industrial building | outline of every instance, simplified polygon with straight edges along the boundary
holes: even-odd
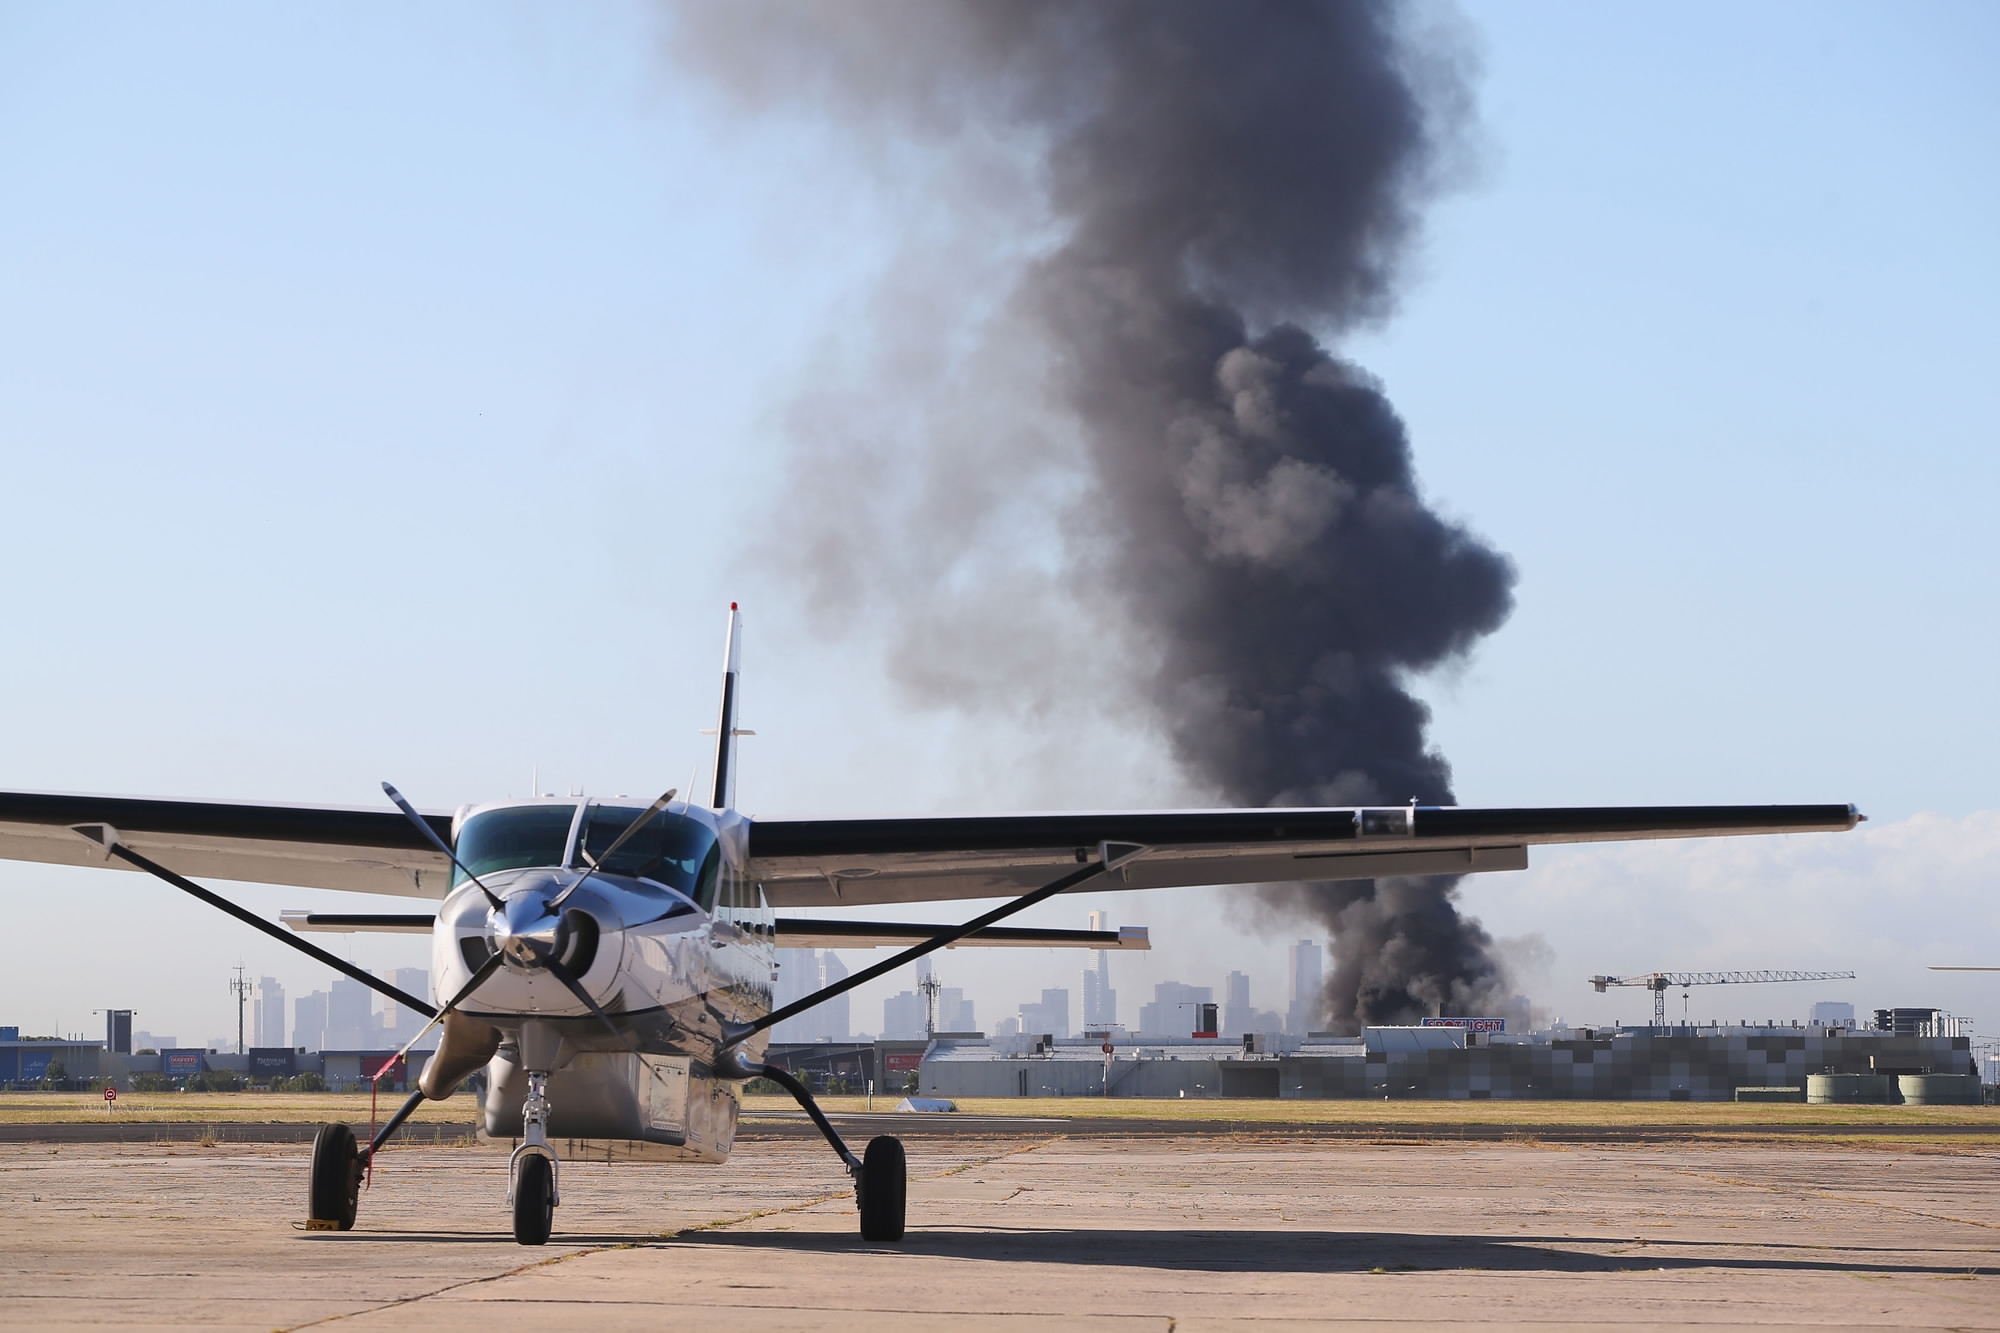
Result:
[[[1976,1075],[1970,1037],[1938,1022],[1922,1032],[1862,1031],[1842,1027],[1740,1026],[1574,1030],[1517,1034],[1475,1032],[1459,1027],[1372,1027],[1356,1038],[1314,1033],[1302,1039],[1147,1039],[1121,1046],[1118,1039],[938,1037],[925,1052],[918,1069],[921,1093],[946,1098],[1060,1096],[1470,1099],[1731,1100],[1740,1088],[1806,1088],[1809,1075]]]

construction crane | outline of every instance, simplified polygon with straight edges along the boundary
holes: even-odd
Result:
[[[1854,979],[1857,975],[1851,971],[1813,971],[1757,970],[1751,971],[1663,972],[1624,977],[1600,975],[1588,978],[1599,994],[1611,986],[1645,987],[1654,994],[1654,1027],[1666,1027],[1665,993],[1669,988],[1678,987],[1685,989],[1698,985],[1817,981]]]

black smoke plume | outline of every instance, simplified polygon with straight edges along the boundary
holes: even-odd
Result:
[[[1019,641],[1055,642],[1036,609],[1052,587],[1115,629],[1126,689],[1191,781],[1234,804],[1451,803],[1450,767],[1426,741],[1427,712],[1406,681],[1463,655],[1511,611],[1509,561],[1423,501],[1403,425],[1374,379],[1329,352],[1326,340],[1388,315],[1421,208],[1456,162],[1472,99],[1451,33],[1414,31],[1407,10],[1357,1],[1230,3],[1153,0],[861,3],[834,5],[705,5],[681,13],[678,57],[746,105],[821,113],[895,168],[900,150],[991,165],[992,180],[945,168],[912,202],[978,231],[982,210],[1045,239],[1022,256],[984,316],[950,309],[951,264],[903,282],[912,304],[886,298],[873,335],[882,348],[861,398],[816,395],[795,433],[809,519],[796,534],[821,605],[865,606],[871,578],[901,585],[890,618],[907,684],[963,706],[1035,694],[1068,663],[1009,651]],[[1458,911],[1449,877],[1269,887],[1268,909],[1320,923],[1334,940],[1326,1019],[1341,1029],[1490,1004],[1501,981],[1488,934]],[[1051,562],[993,559],[1017,519],[996,518],[1035,476],[1063,481],[1045,536]],[[1008,202],[1007,169],[1021,163],[1032,207]],[[969,320],[984,327],[955,360],[947,348]],[[871,551],[891,531],[902,554]]]

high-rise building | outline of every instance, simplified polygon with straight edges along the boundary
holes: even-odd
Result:
[[[803,998],[818,988],[819,953],[812,949],[780,949],[776,951],[777,972],[773,985],[773,1009],[782,1008]],[[771,1030],[771,1040],[786,1043],[802,1042],[814,1039],[809,1035],[812,1015],[810,1011],[776,1024]]]
[[[774,1008],[791,1004],[846,978],[848,971],[832,950],[822,952],[810,949],[786,949],[778,951],[779,970],[774,986]],[[782,1042],[849,1041],[851,1034],[850,997],[844,994],[820,1003],[774,1027],[772,1040]]]
[[[1082,1012],[1085,1030],[1107,1029],[1117,1024],[1117,993],[1110,985],[1108,951],[1099,950],[1093,956],[1093,966],[1086,968],[1082,975]],[[1089,913],[1088,928],[1093,931],[1105,931],[1107,916],[1102,910]]]
[[[1214,1003],[1213,988],[1198,987],[1175,981],[1156,983],[1154,1001],[1140,1007],[1139,1033],[1155,1037],[1186,1036],[1193,1032],[1199,1016],[1199,1005]]]
[[[1301,940],[1289,950],[1290,984],[1286,1031],[1294,1035],[1303,1035],[1319,1027],[1323,1014],[1323,977],[1324,951],[1315,941]]]
[[[325,1050],[324,1034],[327,1026],[329,994],[324,991],[315,991],[294,1001],[294,1017],[292,1045],[310,1051]]]
[[[259,1047],[275,1048],[288,1046],[284,991],[276,978],[264,977],[258,980],[252,1010],[253,1044]]]
[[[1024,1003],[1020,1007],[1021,1031],[1026,1034],[1065,1037],[1070,1036],[1070,994],[1066,988],[1043,989],[1039,1002]]]
[[[341,1050],[365,1050],[374,1047],[380,1034],[372,1010],[374,990],[351,978],[343,976],[333,980],[329,994],[325,1027],[322,1037],[322,1049]]]
[[[1227,974],[1223,1007],[1223,1031],[1233,1036],[1255,1031],[1255,1021],[1250,999],[1250,978],[1242,971],[1233,971]]]
[[[882,1036],[889,1039],[911,1039],[925,1037],[926,1007],[923,995],[915,991],[903,991],[885,999]]]
[[[818,1016],[815,1030],[817,1034],[832,1042],[846,1042],[852,1038],[853,1030],[851,1020],[850,993],[845,993],[818,1004],[809,1014]],[[819,982],[822,987],[831,986],[847,978],[849,970],[831,949],[820,955]]]
[[[381,999],[379,1026],[381,1040],[399,1047],[418,1035],[429,1021],[423,1015],[384,995]],[[424,968],[397,968],[390,979],[396,987],[419,999],[432,999],[429,971]]]
[[[974,1002],[966,998],[962,989],[953,987],[941,987],[938,994],[937,1032],[971,1032],[977,1030]]]
[[[113,1053],[128,1055],[132,1053],[132,1018],[134,1011],[127,1009],[110,1009],[105,1011],[107,1031],[105,1049]]]

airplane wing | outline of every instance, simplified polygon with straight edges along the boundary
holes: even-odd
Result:
[[[1863,817],[1850,805],[1491,809],[1419,806],[989,815],[985,816],[751,821],[747,838],[752,871],[774,907],[841,906],[1012,896],[1033,890],[1086,862],[1106,846],[1116,856],[1137,847],[1145,850],[1084,890],[1348,879],[1523,869],[1532,844],[1851,829]],[[106,865],[103,854],[70,830],[73,824],[110,823],[133,849],[188,876],[440,899],[448,891],[449,866],[396,811],[0,791],[0,858],[75,865]],[[423,812],[442,838],[450,834],[449,814]]]
[[[104,853],[70,830],[74,824],[110,823],[133,849],[187,876],[442,899],[449,885],[449,865],[397,811],[346,807],[320,807],[44,793],[0,792],[0,859],[95,866],[108,864]],[[424,817],[442,837],[450,838],[451,815],[424,811]],[[121,861],[111,860],[113,868],[131,869]]]
[[[752,866],[773,907],[848,906],[1020,895],[1075,869],[1108,844],[1113,853],[1139,846],[1145,852],[1078,891],[1372,878],[1525,869],[1529,845],[1852,829],[1863,817],[1852,805],[1499,808],[1423,806],[1127,812],[878,819],[757,820],[748,834]]]

